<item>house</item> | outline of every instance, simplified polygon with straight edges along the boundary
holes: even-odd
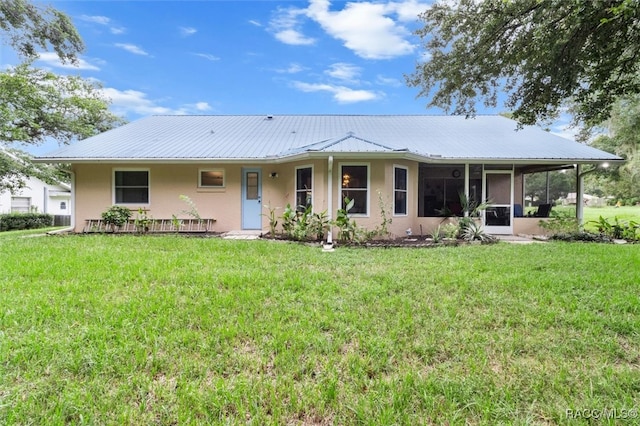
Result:
[[[67,183],[58,181],[48,183],[36,177],[26,177],[24,187],[13,192],[8,190],[0,191],[0,213],[23,213],[34,212],[50,214],[54,216],[54,223],[57,225],[68,225],[70,222],[70,217],[72,209],[71,202],[71,185]],[[15,161],[23,161],[13,153],[0,145],[0,152]]]
[[[71,211],[71,185],[61,182],[54,184],[49,184],[37,178],[31,177],[26,180],[26,186],[13,194],[7,190],[0,193],[0,213],[21,213],[34,212],[45,213],[57,216],[69,216]]]
[[[530,126],[519,129],[514,121],[501,116],[479,116],[469,119],[457,116],[397,115],[234,115],[230,116],[154,116],[142,119],[62,148],[38,158],[39,162],[71,163],[74,177],[76,232],[86,231],[87,221],[98,218],[110,205],[121,204],[135,211],[142,207],[153,219],[170,218],[186,209],[181,195],[189,196],[202,218],[216,218],[215,231],[268,230],[267,206],[280,207],[311,204],[315,212],[326,211],[333,218],[346,197],[355,201],[351,214],[359,225],[372,228],[380,223],[379,199],[387,206],[393,218],[390,231],[403,236],[408,228],[428,234],[443,221],[443,216],[463,215],[460,193],[473,200],[490,200],[490,205],[481,218],[487,232],[499,235],[538,232],[538,218],[514,217],[523,204],[523,175],[534,172],[570,168],[622,160],[616,156]]]

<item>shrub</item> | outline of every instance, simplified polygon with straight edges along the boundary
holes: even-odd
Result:
[[[102,218],[106,224],[111,225],[113,231],[115,232],[117,228],[123,225],[128,221],[131,216],[131,212],[128,208],[121,206],[114,205],[109,208],[101,214]]]
[[[634,221],[627,222],[619,220],[617,216],[615,216],[612,223],[607,219],[600,216],[597,221],[589,221],[597,227],[600,233],[610,238],[617,239],[624,239],[630,241],[635,241],[640,239],[640,236],[638,232],[640,229],[640,225]]]
[[[598,234],[582,231],[576,231],[574,232],[561,232],[554,234],[549,238],[552,240],[572,242],[577,241],[587,242],[608,243],[612,242],[611,238],[603,234]]]
[[[0,215],[0,231],[35,229],[53,226],[54,217],[52,215],[39,213],[11,213],[9,214],[4,214]]]
[[[553,234],[571,234],[579,231],[579,224],[577,219],[570,211],[551,210],[550,217],[548,220],[541,220],[539,223],[540,227],[549,231]]]

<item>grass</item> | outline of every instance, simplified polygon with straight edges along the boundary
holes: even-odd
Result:
[[[616,217],[621,221],[626,222],[633,221],[640,224],[640,206],[623,206],[619,207],[609,206],[605,206],[601,207],[585,207],[583,213],[584,226],[586,230],[596,232],[598,227],[592,223],[598,221],[600,216],[612,223]],[[569,212],[575,218],[575,206],[554,206],[552,210]],[[535,211],[535,208],[528,208],[528,210]]]
[[[325,254],[318,247],[265,241],[235,241],[167,236],[89,236],[18,238],[2,235],[0,245],[0,424],[466,424],[576,424],[565,416],[568,410],[612,408],[634,410],[640,401],[640,304],[638,297],[640,262],[638,246],[558,243],[453,247],[432,249],[341,249]]]

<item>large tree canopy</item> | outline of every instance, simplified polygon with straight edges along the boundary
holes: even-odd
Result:
[[[26,63],[0,74],[0,141],[15,142],[30,144],[42,142],[47,138],[53,138],[62,143],[67,143],[75,138],[82,139],[112,128],[122,123],[121,119],[109,112],[107,103],[100,92],[100,87],[97,83],[74,76],[60,76],[47,71],[32,68]]]
[[[570,102],[577,122],[595,125],[607,119],[615,100],[621,96],[640,92],[640,7],[637,0],[583,0],[579,1],[557,0],[461,0],[455,2],[444,0],[435,4],[420,16],[425,25],[418,33],[427,52],[426,58],[407,79],[408,85],[421,88],[419,95],[429,98],[429,105],[443,108],[457,114],[474,115],[478,101],[489,107],[496,107],[504,93],[506,107],[514,112],[512,117],[524,125],[551,121]]]
[[[63,61],[75,61],[76,55],[85,48],[82,40],[68,16],[51,7],[43,7],[33,4],[26,0],[1,0],[0,5],[0,34],[21,56],[31,59],[37,57],[38,50],[48,50],[52,48]]]
[[[75,62],[84,45],[70,19],[64,14],[50,7],[39,7],[26,0],[0,0],[0,36],[3,42],[12,46],[26,62],[20,65],[2,70],[0,74],[0,147],[19,143],[24,145],[37,144],[49,139],[54,139],[61,143],[67,143],[74,139],[82,139],[120,125],[125,121],[108,111],[109,101],[102,95],[100,84],[75,76],[61,76],[48,71],[32,68],[31,64],[41,50],[54,50],[62,61]],[[40,166],[36,167],[31,164],[29,157],[14,149],[0,149],[0,191],[6,189],[13,191],[24,186],[26,176],[34,176],[49,181],[57,175],[58,170]]]

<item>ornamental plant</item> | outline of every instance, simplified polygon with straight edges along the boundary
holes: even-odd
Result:
[[[127,223],[130,218],[132,213],[128,208],[121,206],[113,205],[101,214],[103,220],[105,224],[110,226],[113,232],[116,232],[118,228]]]

